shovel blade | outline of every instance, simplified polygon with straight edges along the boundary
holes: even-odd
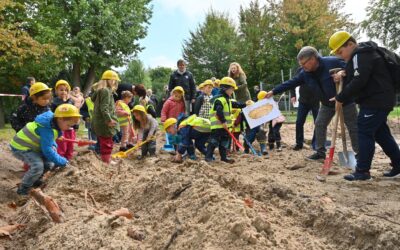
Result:
[[[127,154],[123,151],[119,151],[121,152],[118,152],[112,155],[112,158],[127,158]]]
[[[348,153],[347,151],[347,155],[343,152],[338,152],[339,162],[341,166],[349,168],[355,171],[356,165],[357,164],[354,152],[349,151]]]

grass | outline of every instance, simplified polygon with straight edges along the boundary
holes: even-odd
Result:
[[[398,107],[395,107],[391,113],[389,114],[389,118],[400,118],[400,106],[396,106]]]

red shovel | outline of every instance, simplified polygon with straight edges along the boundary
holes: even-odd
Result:
[[[77,143],[78,146],[83,146],[92,145],[97,143],[96,141],[88,140],[75,140],[64,138],[60,138],[61,141],[71,142],[73,143]]]
[[[239,149],[244,150],[244,148],[240,143],[235,137],[229,130],[230,129],[226,129],[225,127],[225,129],[232,139],[233,141]]]

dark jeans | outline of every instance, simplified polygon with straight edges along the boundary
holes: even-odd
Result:
[[[195,148],[197,148],[201,153],[205,155],[206,153],[206,149],[205,145],[208,139],[209,139],[210,133],[203,133],[198,131],[194,129],[190,126],[185,126],[187,127],[184,127],[179,130],[179,134],[182,135],[182,142],[179,144],[178,151],[180,154],[184,154],[187,149],[188,154],[190,155],[194,155],[195,153]],[[193,139],[194,141],[194,146],[193,143]]]
[[[262,126],[258,126],[251,129],[246,129],[246,138],[251,145],[255,140],[257,135],[260,130],[260,127]],[[244,143],[245,150],[246,149],[250,148],[248,147],[250,146],[246,143]]]
[[[154,156],[156,152],[156,143],[155,139],[146,143],[141,146],[141,155],[143,156],[147,156],[147,154],[150,154],[150,156]],[[143,141],[147,140],[149,136],[150,137],[154,135],[155,134],[149,134],[150,131],[149,130],[145,130],[143,134]]]
[[[399,147],[392,135],[387,123],[387,117],[390,111],[384,111],[375,109],[363,108],[361,106],[359,113],[357,122],[358,126],[358,131],[359,151],[357,163],[357,171],[366,172],[370,170],[371,164],[375,150],[375,141],[380,145],[384,152],[390,159],[393,167],[400,167],[400,152]]]
[[[219,147],[220,157],[221,155],[221,160],[227,160],[227,151],[229,148],[229,143],[230,137],[228,133],[225,129],[221,128],[222,129],[215,129],[211,131],[211,133],[208,146],[207,148],[206,159],[211,161],[213,159],[213,155],[215,148]]]
[[[319,104],[315,106],[314,106],[299,102],[298,111],[297,109],[296,128],[296,145],[301,146],[302,148],[304,141],[304,125],[308,114],[311,110],[313,116],[314,124],[315,122],[318,114],[319,108]],[[315,134],[313,131],[312,143],[312,147],[315,148]]]
[[[272,122],[273,121],[269,122],[268,143],[271,144],[272,144],[276,142],[278,143],[276,144],[280,143],[281,140],[280,129],[281,128],[283,123],[276,123],[274,127],[272,127]]]

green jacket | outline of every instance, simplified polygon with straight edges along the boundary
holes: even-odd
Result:
[[[113,97],[112,92],[109,88],[103,88],[96,91],[92,96],[92,100],[94,104],[94,108],[92,122],[92,127],[94,131],[97,136],[110,137],[116,134],[119,128],[117,117],[115,111],[115,105]],[[116,123],[116,127],[109,127],[107,124],[113,119]]]
[[[233,78],[235,81],[238,88],[239,89],[235,90],[235,99],[239,102],[244,103],[248,100],[251,100],[251,98],[247,83],[246,78],[246,77],[242,74],[235,78]]]

